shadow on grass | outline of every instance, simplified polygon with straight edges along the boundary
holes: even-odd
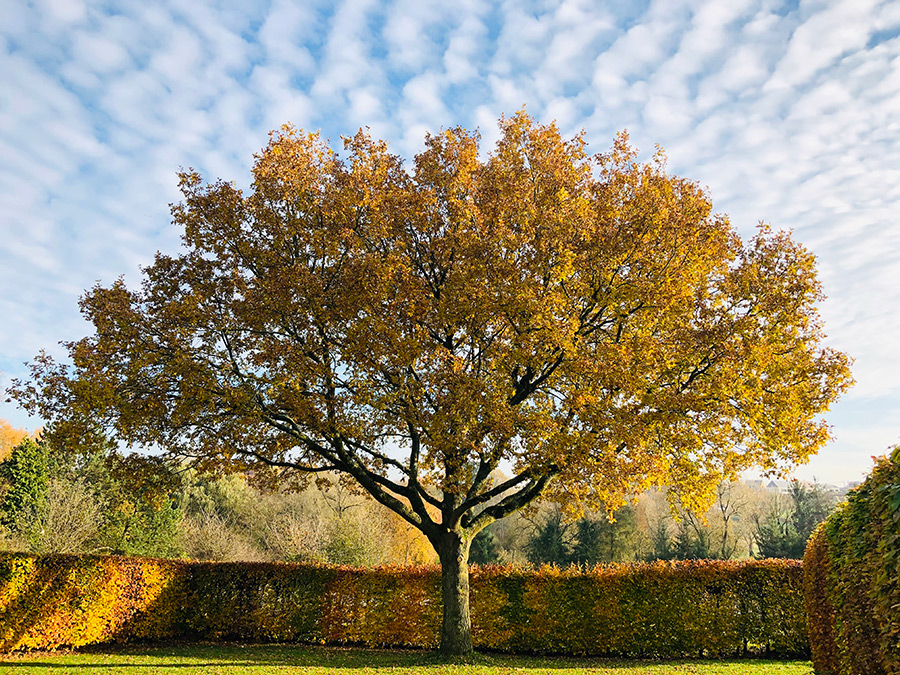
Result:
[[[153,669],[216,668],[219,673],[225,668],[270,667],[286,667],[324,668],[330,671],[369,669],[418,669],[455,665],[491,668],[546,669],[613,668],[625,670],[638,670],[653,665],[675,664],[732,663],[760,664],[767,662],[759,659],[728,659],[724,661],[698,660],[628,660],[594,657],[528,656],[493,653],[477,653],[469,657],[448,658],[429,650],[371,649],[280,644],[259,645],[190,643],[170,644],[97,645],[58,655],[48,653],[19,655],[5,662],[0,654],[0,664],[11,673],[17,668],[35,671],[78,668],[83,669]]]

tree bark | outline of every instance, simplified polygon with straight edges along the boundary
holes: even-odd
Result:
[[[442,534],[436,546],[441,565],[443,614],[440,651],[446,655],[454,656],[471,654],[473,649],[469,603],[469,570],[468,561],[471,539],[454,530]]]

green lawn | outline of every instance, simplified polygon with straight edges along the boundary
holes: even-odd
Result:
[[[493,654],[478,654],[464,663],[447,664],[432,652],[396,650],[370,650],[282,645],[224,645],[190,644],[93,648],[77,652],[28,654],[0,657],[0,673],[14,675],[79,673],[83,675],[168,673],[182,675],[218,674],[229,675],[263,675],[267,673],[298,675],[355,675],[359,674],[410,675],[421,673],[433,675],[505,675],[516,673],[559,675],[586,673],[609,675],[663,675],[689,673],[704,675],[811,675],[813,671],[808,661],[733,660],[726,661],[694,660],[661,662],[512,656]]]

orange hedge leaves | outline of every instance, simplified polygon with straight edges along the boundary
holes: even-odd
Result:
[[[358,569],[316,565],[265,563],[205,563],[113,557],[1,554],[0,559],[0,650],[28,649],[145,639],[187,638],[317,642],[437,647],[441,617],[439,569],[435,568],[392,568]],[[507,651],[629,656],[728,655],[762,650],[783,655],[804,653],[808,649],[802,595],[802,570],[799,561],[766,560],[733,562],[717,561],[636,564],[599,567],[589,571],[500,567],[473,568],[471,575],[473,631],[476,647]]]

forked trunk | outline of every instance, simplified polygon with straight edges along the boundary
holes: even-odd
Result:
[[[471,540],[455,532],[449,532],[443,534],[435,547],[441,562],[443,614],[440,651],[446,655],[464,655],[472,653],[473,649],[469,603],[469,578],[468,559]]]

